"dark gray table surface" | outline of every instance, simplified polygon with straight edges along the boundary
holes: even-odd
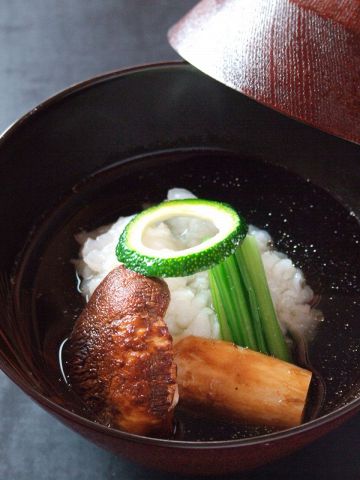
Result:
[[[167,45],[166,30],[196,2],[192,0],[0,0],[0,131],[47,97],[72,84],[103,72],[137,64],[180,58]],[[0,373],[0,479],[36,480],[55,479],[99,480],[115,478],[130,479],[169,479],[177,476],[151,472],[102,450],[75,434],[42,410],[29,399],[4,375]],[[289,457],[255,472],[244,475],[234,475],[229,477],[255,480],[276,479],[358,480],[360,476],[360,415],[312,445]]]

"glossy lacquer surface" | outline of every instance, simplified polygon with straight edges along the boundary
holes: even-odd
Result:
[[[202,0],[182,19],[169,30],[169,42],[181,56],[207,74],[233,88],[285,114],[298,119],[323,130],[353,141],[360,143],[360,91],[359,87],[360,73],[360,3],[356,0],[337,1],[319,0]]]
[[[252,469],[288,454],[320,437],[356,413],[359,407],[357,374],[359,365],[358,283],[359,231],[359,192],[355,187],[360,172],[357,161],[358,147],[297,123],[261,106],[210,78],[189,65],[169,64],[132,69],[103,76],[66,91],[42,105],[5,134],[1,144],[1,175],[10,181],[1,191],[2,223],[8,226],[0,240],[1,249],[9,253],[0,260],[5,279],[13,272],[12,283],[4,282],[2,292],[1,364],[4,371],[26,392],[63,422],[95,443],[145,466],[182,474],[224,474]],[[77,291],[71,259],[77,256],[76,232],[108,223],[119,215],[137,212],[145,202],[155,203],[163,198],[167,189],[175,185],[185,186],[198,194],[231,202],[258,225],[272,228],[281,246],[301,264],[322,298],[325,320],[309,351],[311,359],[326,385],[326,399],[304,425],[284,432],[256,435],[249,438],[224,436],[215,442],[210,438],[158,440],[124,433],[91,421],[60,376],[58,351],[81,308],[82,300]],[[23,203],[21,193],[26,188],[32,204]],[[157,91],[162,91],[163,103],[157,100]],[[314,166],[314,143],[318,149]]]

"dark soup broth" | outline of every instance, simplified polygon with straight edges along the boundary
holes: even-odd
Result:
[[[48,397],[80,415],[91,417],[73,391],[67,377],[66,342],[75,320],[84,306],[84,300],[78,290],[78,282],[73,261],[78,257],[79,247],[75,235],[83,231],[88,231],[113,222],[120,216],[130,215],[164,199],[169,188],[184,187],[200,197],[231,203],[252,224],[269,231],[279,251],[285,252],[304,273],[307,281],[319,299],[317,307],[323,312],[323,320],[318,326],[314,339],[308,345],[298,339],[295,345],[295,355],[298,365],[311,369],[314,373],[304,421],[326,414],[349,400],[349,396],[357,394],[358,380],[356,370],[348,366],[360,364],[359,340],[360,336],[359,272],[360,226],[354,214],[328,193],[312,183],[282,168],[257,160],[222,151],[188,150],[165,152],[123,161],[93,175],[74,187],[70,195],[54,210],[43,219],[30,237],[27,247],[19,260],[14,277],[17,314],[31,316],[32,330],[22,333],[32,339],[33,351],[29,352],[34,370],[46,370],[46,378],[39,379],[39,387]],[[226,440],[266,434],[274,430],[264,426],[256,427],[198,415],[179,407],[176,416],[177,423],[174,438],[184,440]]]

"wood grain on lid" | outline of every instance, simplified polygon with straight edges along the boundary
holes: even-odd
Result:
[[[360,13],[359,0],[203,0],[169,30],[169,40],[174,49],[184,58],[205,73],[246,95],[283,113],[325,131],[360,144]]]

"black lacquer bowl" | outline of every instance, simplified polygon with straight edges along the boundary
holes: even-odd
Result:
[[[100,445],[150,467],[185,473],[223,473],[250,469],[290,453],[329,431],[360,409],[359,387],[360,337],[359,263],[360,241],[360,148],[289,119],[262,106],[204,75],[189,65],[180,63],[149,66],[108,74],[83,83],[57,95],[29,113],[3,134],[0,143],[0,217],[2,233],[0,237],[1,305],[0,364],[5,373],[38,403],[70,427]],[[289,430],[267,434],[249,430],[251,437],[243,438],[246,434],[221,428],[213,435],[195,424],[191,434],[169,440],[146,438],[110,429],[89,420],[62,377],[59,350],[84,302],[77,291],[73,262],[78,250],[75,234],[115,220],[117,216],[137,212],[143,205],[163,200],[167,189],[176,186],[188,188],[200,196],[231,202],[250,222],[269,230],[280,249],[288,253],[303,270],[317,295],[324,318],[307,352],[308,360],[316,372],[305,423]]]

